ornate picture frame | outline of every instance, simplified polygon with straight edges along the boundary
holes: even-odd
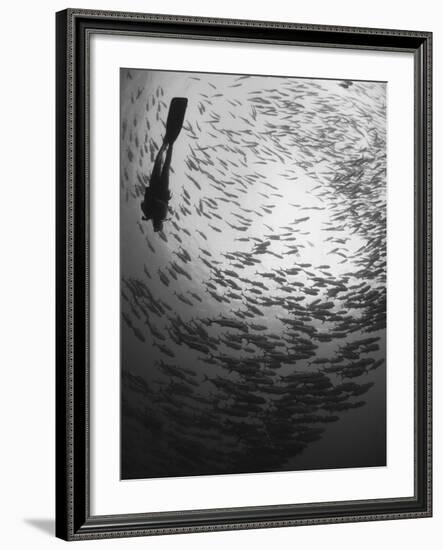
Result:
[[[432,34],[427,32],[311,25],[292,23],[201,18],[197,17],[69,9],[56,14],[56,66],[57,70],[56,109],[56,270],[56,536],[66,540],[71,540],[260,528],[429,517],[432,513],[432,340],[432,54]],[[91,39],[94,35],[161,38],[279,46],[322,48],[329,50],[353,50],[412,54],[414,67],[414,357],[413,433],[413,495],[387,498],[341,500],[288,504],[269,504],[265,500],[246,506],[177,510],[173,501],[169,511],[142,511],[138,513],[94,514],[91,508],[91,439],[96,435],[91,428],[91,342],[90,338],[91,272],[90,225],[91,215],[91,165],[93,152],[90,145],[91,87]]]

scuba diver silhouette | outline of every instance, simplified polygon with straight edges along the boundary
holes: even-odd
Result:
[[[145,190],[144,199],[141,204],[141,208],[144,215],[143,220],[152,220],[153,228],[155,232],[161,231],[168,212],[168,205],[172,195],[169,190],[169,173],[173,149],[173,145],[182,129],[188,98],[175,97],[171,100],[166,125],[166,130],[162,145],[157,154],[149,183]]]

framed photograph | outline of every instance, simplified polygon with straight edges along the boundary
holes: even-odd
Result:
[[[431,515],[431,33],[422,32],[69,9],[57,14],[57,313],[57,356],[56,534],[67,540],[427,517]]]

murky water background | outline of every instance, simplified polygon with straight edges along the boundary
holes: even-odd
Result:
[[[123,479],[340,467],[380,466],[386,464],[386,244],[386,107],[384,83],[134,70],[121,70],[121,356],[122,420],[121,471]],[[170,215],[161,233],[154,233],[151,221],[142,221],[140,205],[164,131],[170,101],[175,95],[189,98],[184,126],[174,146],[170,179]]]

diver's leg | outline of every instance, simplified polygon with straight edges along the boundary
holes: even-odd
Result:
[[[169,145],[167,150],[166,155],[161,174],[161,184],[163,191],[169,195],[169,175],[172,156],[173,146]]]
[[[179,134],[183,125],[184,117],[187,105],[187,98],[174,97],[171,101],[166,124],[166,131],[161,148],[158,152],[155,161],[151,177],[151,186],[159,185],[164,188],[165,182],[168,178],[172,154],[172,146]]]
[[[151,176],[151,183],[161,178],[163,167],[164,162],[165,152],[168,146],[166,142],[164,141],[157,154],[155,159],[153,168]]]

